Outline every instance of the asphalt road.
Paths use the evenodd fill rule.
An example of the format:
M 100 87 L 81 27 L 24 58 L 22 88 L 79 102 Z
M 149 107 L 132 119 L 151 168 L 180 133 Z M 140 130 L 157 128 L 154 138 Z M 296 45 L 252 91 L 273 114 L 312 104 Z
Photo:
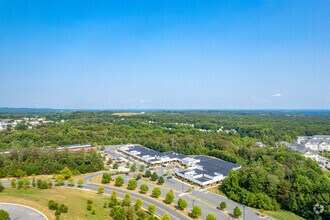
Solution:
M 40 212 L 39 211 L 29 207 L 17 204 L 9 203 L 0 203 L 0 209 L 2 209 L 8 212 L 11 220 L 21 220 L 19 219 L 26 220 L 48 220 L 46 216 L 45 216 Z

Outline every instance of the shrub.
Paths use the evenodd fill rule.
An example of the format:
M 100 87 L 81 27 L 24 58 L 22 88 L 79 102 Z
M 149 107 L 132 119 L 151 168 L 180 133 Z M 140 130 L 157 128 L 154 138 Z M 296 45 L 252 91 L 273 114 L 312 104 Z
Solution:
M 42 189 L 46 189 L 49 188 L 49 184 L 47 180 L 41 180 L 40 186 L 38 188 Z
M 67 213 L 68 211 L 68 206 L 64 204 L 59 204 L 58 209 L 61 213 Z
M 16 184 L 16 179 L 15 178 L 11 179 L 10 183 L 11 181 L 11 185 L 14 189 L 16 187 L 17 183 Z
M 21 179 L 19 179 L 17 183 L 18 190 L 19 189 L 21 189 L 23 187 L 24 183 L 25 182 Z
M 4 187 L 0 181 L 0 192 L 3 192 L 4 191 Z
M 9 219 L 10 215 L 9 217 L 9 213 L 4 210 L 0 209 L 0 220 L 5 220 Z
M 92 205 L 90 204 L 87 205 L 87 209 L 88 211 L 92 210 Z
M 104 191 L 104 187 L 103 186 L 99 186 L 98 189 L 98 194 L 102 194 Z
M 74 186 L 74 182 L 75 182 L 73 178 L 71 176 L 68 180 L 68 185 L 70 186 Z
M 48 208 L 51 210 L 57 210 L 59 205 L 59 204 L 53 200 L 49 200 L 48 204 Z
M 55 212 L 55 216 L 60 216 L 61 215 L 61 211 L 60 210 L 56 210 Z
M 87 204 L 93 204 L 93 201 L 89 200 L 87 200 Z
M 79 188 L 83 187 L 84 181 L 81 179 L 79 179 L 77 183 L 78 187 L 81 187 Z
M 60 174 L 63 175 L 64 179 L 66 180 L 72 176 L 72 172 L 71 171 L 68 167 L 65 167 L 64 169 L 60 171 Z

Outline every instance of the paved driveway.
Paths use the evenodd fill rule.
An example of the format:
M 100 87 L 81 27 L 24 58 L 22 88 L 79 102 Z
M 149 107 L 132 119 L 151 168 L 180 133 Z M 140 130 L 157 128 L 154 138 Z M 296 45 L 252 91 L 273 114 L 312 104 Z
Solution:
M 17 204 L 9 203 L 0 203 L 0 209 L 2 209 L 8 212 L 11 220 L 48 220 L 46 216 L 45 216 L 40 212 L 39 211 L 29 207 Z

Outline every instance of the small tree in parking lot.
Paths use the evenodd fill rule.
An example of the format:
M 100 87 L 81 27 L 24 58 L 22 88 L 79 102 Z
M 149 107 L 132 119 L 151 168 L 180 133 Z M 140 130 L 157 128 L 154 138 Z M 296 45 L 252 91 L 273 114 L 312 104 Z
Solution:
M 141 164 L 139 168 L 140 173 L 141 172 L 144 172 L 145 168 L 145 165 L 143 164 Z
M 155 187 L 152 192 L 152 196 L 157 198 L 161 195 L 161 191 L 159 187 Z
M 146 178 L 151 177 L 151 175 L 152 175 L 150 170 L 147 170 L 144 175 L 144 177 L 148 177 Z
M 112 179 L 110 174 L 108 173 L 104 173 L 102 176 L 102 178 L 101 183 L 106 184 L 110 183 L 110 182 Z
M 160 185 L 162 185 L 164 182 L 164 178 L 162 176 L 159 178 L 157 183 Z
M 149 188 L 146 184 L 142 184 L 140 187 L 140 192 L 145 194 L 146 193 L 148 192 Z
M 151 180 L 154 181 L 155 181 L 159 178 L 156 172 L 152 172 L 154 173 L 151 175 Z
M 135 207 L 134 205 L 136 211 L 141 208 L 143 203 L 142 199 L 138 198 L 135 203 Z
M 130 206 L 131 204 L 131 200 L 130 195 L 131 194 L 127 193 L 124 195 L 124 199 L 122 201 L 122 205 L 125 206 Z
M 233 213 L 236 218 L 237 218 L 242 215 L 242 211 L 236 206 L 234 209 Z
M 206 218 L 206 220 L 216 220 L 216 217 L 212 214 L 208 214 Z
M 174 194 L 172 190 L 169 190 L 171 191 L 166 194 L 164 202 L 167 204 L 171 204 L 174 200 Z
M 127 186 L 127 189 L 131 190 L 135 190 L 137 187 L 137 181 L 134 179 L 130 179 Z
M 118 176 L 115 181 L 115 185 L 119 187 L 123 185 L 124 183 L 124 179 L 120 176 Z
M 107 165 L 109 165 L 113 163 L 113 161 L 110 157 L 107 162 Z
M 130 166 L 130 162 L 128 160 L 126 163 L 126 168 L 129 168 Z
M 199 206 L 195 206 L 191 209 L 191 213 L 190 214 L 192 218 L 196 218 L 201 216 L 202 215 L 202 211 Z
M 113 164 L 113 169 L 118 169 L 119 167 L 119 165 L 117 161 L 114 163 Z
M 170 220 L 170 218 L 168 214 L 164 214 L 161 219 L 162 220 Z
M 137 168 L 137 166 L 135 162 L 131 165 L 130 170 L 133 172 L 135 172 Z
M 226 202 L 223 201 L 220 203 L 220 207 L 222 210 L 226 208 L 227 207 Z
M 188 205 L 186 200 L 185 200 L 181 198 L 180 198 L 177 203 L 177 205 L 180 210 L 184 210 L 187 206 Z
M 154 215 L 156 211 L 156 206 L 152 204 L 150 204 L 148 208 L 148 212 L 149 211 L 151 215 Z

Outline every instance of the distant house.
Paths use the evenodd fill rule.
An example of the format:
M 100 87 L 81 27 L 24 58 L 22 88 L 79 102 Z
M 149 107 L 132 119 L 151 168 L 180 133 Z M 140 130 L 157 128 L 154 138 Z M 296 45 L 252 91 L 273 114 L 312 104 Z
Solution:
M 257 142 L 256 141 L 255 146 L 261 148 L 265 147 L 267 146 L 263 143 L 261 142 Z
M 312 136 L 298 136 L 297 139 L 297 143 L 299 144 L 303 144 L 305 147 L 315 151 L 330 151 L 330 135 L 316 135 Z

